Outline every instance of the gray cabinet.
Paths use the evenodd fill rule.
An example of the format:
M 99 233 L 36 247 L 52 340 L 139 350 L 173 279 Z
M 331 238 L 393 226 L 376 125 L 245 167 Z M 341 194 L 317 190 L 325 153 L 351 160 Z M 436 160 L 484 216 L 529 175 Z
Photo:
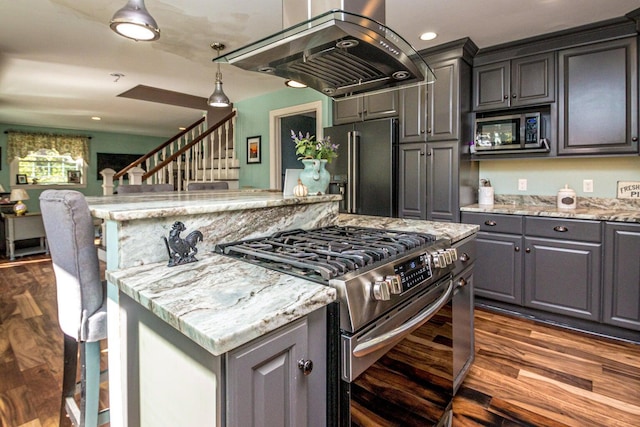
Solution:
M 335 100 L 333 104 L 333 125 L 358 122 L 358 121 L 378 119 L 398 116 L 398 92 L 394 90 L 375 94 L 351 97 L 343 100 Z
M 576 220 L 556 218 L 525 217 L 524 306 L 593 321 L 600 321 L 601 268 L 602 264 L 602 227 L 600 221 Z
M 558 155 L 593 154 L 615 154 L 638 153 L 638 55 L 636 37 L 594 44 L 559 51 L 559 98 L 558 102 L 559 120 L 559 138 Z
M 427 143 L 411 143 L 409 144 L 400 144 L 398 156 L 398 202 L 399 204 L 398 215 L 403 218 L 422 219 L 427 219 L 427 204 L 426 200 L 427 192 Z
M 399 217 L 457 222 L 459 217 L 458 172 L 458 165 L 459 149 L 457 141 L 442 143 L 421 143 L 399 144 L 398 195 L 399 208 L 398 213 Z
M 322 309 L 306 317 L 298 320 L 232 351 L 226 355 L 227 425 L 242 427 L 259 425 L 270 426 L 325 426 L 326 412 L 325 400 L 326 390 L 326 317 Z M 306 376 L 303 367 L 308 360 L 313 363 L 313 369 Z
M 450 142 L 427 143 L 427 207 L 427 220 L 433 220 L 458 222 L 459 218 L 459 184 L 460 180 L 459 173 L 459 145 L 458 141 L 448 141 Z
M 475 111 L 491 110 L 540 104 L 547 104 L 555 101 L 555 52 L 528 56 L 479 66 L 473 68 L 474 107 Z
M 399 117 L 400 121 L 399 132 L 399 142 L 425 142 L 427 139 L 427 106 L 426 95 L 428 87 L 425 85 L 401 89 L 399 92 L 399 102 L 400 106 Z
M 640 331 L 640 269 L 638 268 L 640 255 L 640 224 L 627 224 L 609 222 L 605 224 L 605 255 L 603 291 L 603 319 L 605 323 L 634 330 Z
M 463 212 L 461 222 L 475 224 L 480 226 L 476 241 L 477 255 L 477 261 L 474 266 L 475 281 L 474 285 L 475 293 L 478 296 L 517 305 L 522 305 L 522 273 L 523 221 L 522 216 Z

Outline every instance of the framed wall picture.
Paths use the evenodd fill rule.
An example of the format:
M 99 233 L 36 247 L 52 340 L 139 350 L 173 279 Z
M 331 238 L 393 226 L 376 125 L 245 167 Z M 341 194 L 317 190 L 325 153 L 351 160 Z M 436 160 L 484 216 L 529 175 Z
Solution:
M 261 163 L 261 136 L 247 137 L 247 164 L 256 164 Z
M 68 183 L 72 183 L 77 184 L 81 183 L 81 174 L 79 170 L 68 170 L 67 173 L 68 179 Z
M 16 183 L 20 185 L 23 185 L 28 183 L 27 180 L 27 175 L 25 174 L 17 174 L 16 177 Z

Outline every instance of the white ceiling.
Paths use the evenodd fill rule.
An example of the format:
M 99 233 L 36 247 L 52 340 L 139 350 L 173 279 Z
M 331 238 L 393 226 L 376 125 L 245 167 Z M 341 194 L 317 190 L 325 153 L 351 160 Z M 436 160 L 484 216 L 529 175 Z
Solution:
M 212 92 L 216 66 L 211 61 L 216 53 L 209 47 L 212 42 L 224 42 L 228 52 L 282 29 L 282 0 L 146 0 L 146 7 L 161 27 L 161 38 L 154 42 L 136 42 L 120 37 L 110 30 L 109 21 L 114 12 L 126 4 L 126 0 L 3 0 L 0 10 L 0 123 L 161 136 L 170 136 L 202 116 L 204 111 L 115 96 L 138 85 L 144 85 L 205 98 Z M 639 0 L 386 0 L 386 24 L 405 38 L 418 50 L 469 36 L 481 48 L 621 16 L 639 7 Z M 284 88 L 282 79 L 243 71 L 232 66 L 222 65 L 224 90 L 233 102 Z M 435 31 L 440 35 L 433 42 L 420 41 L 418 35 L 425 31 Z M 117 81 L 110 73 L 121 73 L 125 75 Z M 100 116 L 102 121 L 92 121 L 91 116 Z

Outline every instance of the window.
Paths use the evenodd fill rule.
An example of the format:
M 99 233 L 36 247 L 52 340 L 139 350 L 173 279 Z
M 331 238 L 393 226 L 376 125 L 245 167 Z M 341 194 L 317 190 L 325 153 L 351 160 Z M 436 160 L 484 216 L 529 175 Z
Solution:
M 8 159 L 12 159 L 11 164 L 11 174 L 14 184 L 24 184 L 44 186 L 61 185 L 79 187 L 86 186 L 86 175 L 87 165 L 85 161 L 88 155 L 88 137 L 15 132 L 10 131 L 8 139 Z
M 82 177 L 83 163 L 82 159 L 74 160 L 69 154 L 61 155 L 55 150 L 48 149 L 43 149 L 29 153 L 26 157 L 18 158 L 18 168 L 17 173 L 27 175 L 29 183 L 44 185 L 49 185 L 73 183 L 78 184 L 82 182 Z

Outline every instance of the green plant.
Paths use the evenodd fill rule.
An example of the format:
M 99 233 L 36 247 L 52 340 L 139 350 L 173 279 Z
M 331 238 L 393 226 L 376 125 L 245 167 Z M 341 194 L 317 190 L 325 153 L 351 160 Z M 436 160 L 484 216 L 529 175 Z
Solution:
M 292 129 L 291 132 L 291 137 L 295 144 L 298 160 L 307 159 L 323 159 L 328 161 L 329 163 L 338 156 L 337 151 L 340 144 L 332 144 L 329 137 L 323 140 L 315 140 L 315 135 L 311 135 L 307 132 L 304 136 L 300 130 L 297 135 Z

